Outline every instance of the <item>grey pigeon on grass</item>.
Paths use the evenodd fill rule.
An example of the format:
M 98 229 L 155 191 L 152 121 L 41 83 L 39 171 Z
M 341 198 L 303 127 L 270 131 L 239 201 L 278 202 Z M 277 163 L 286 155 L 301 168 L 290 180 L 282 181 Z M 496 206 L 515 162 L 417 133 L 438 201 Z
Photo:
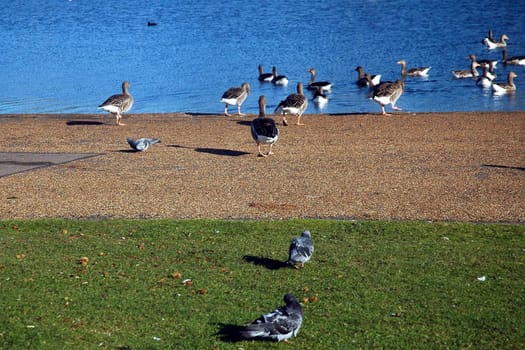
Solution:
M 284 299 L 286 305 L 280 307 L 273 311 L 263 315 L 256 319 L 242 330 L 241 331 L 241 336 L 245 339 L 250 339 L 255 338 L 267 340 L 282 341 L 288 342 L 289 338 L 297 336 L 303 320 L 303 316 L 302 307 L 294 295 L 290 294 L 285 294 Z
M 292 241 L 289 248 L 289 257 L 286 263 L 294 267 L 299 264 L 303 267 L 306 262 L 310 260 L 313 254 L 314 250 L 314 245 L 312 240 L 310 231 L 306 230 L 305 229 L 299 237 L 295 237 Z
M 127 141 L 131 148 L 135 150 L 136 151 L 143 151 L 147 150 L 150 146 L 160 142 L 160 139 L 154 138 L 142 138 L 135 140 L 131 138 L 127 138 Z

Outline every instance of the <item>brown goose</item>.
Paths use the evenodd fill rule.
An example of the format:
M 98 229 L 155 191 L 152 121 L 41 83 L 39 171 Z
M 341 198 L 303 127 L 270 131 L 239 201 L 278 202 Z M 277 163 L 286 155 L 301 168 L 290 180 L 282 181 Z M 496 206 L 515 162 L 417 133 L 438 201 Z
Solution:
M 245 115 L 240 110 L 241 106 L 246 99 L 250 92 L 250 86 L 248 83 L 244 83 L 239 87 L 232 87 L 225 91 L 221 98 L 221 102 L 225 103 L 224 115 L 229 116 L 231 115 L 228 112 L 228 107 L 231 105 L 237 105 L 238 113 L 239 116 Z
M 284 75 L 278 75 L 277 70 L 278 69 L 274 66 L 272 69 L 272 77 L 273 77 L 271 81 L 273 84 L 278 85 L 286 86 L 288 83 L 288 78 Z
M 367 75 L 364 71 L 364 70 L 362 66 L 358 66 L 355 70 L 358 74 L 358 78 L 356 82 L 356 84 L 360 87 L 365 87 L 370 86 L 369 83 Z M 370 75 L 370 77 L 374 85 L 376 85 L 380 83 L 381 75 L 377 74 L 379 75 Z
M 476 68 L 479 67 L 479 63 L 476 60 L 476 56 L 472 54 L 467 57 L 467 58 L 471 60 L 470 69 L 468 70 L 453 70 L 451 71 L 453 75 L 456 79 L 473 78 L 478 77 L 479 73 Z
M 402 76 L 418 76 L 422 77 L 427 76 L 429 71 L 432 67 L 419 67 L 411 68 L 407 70 L 406 67 L 406 61 L 404 60 L 400 60 L 396 63 L 401 65 L 401 72 Z
M 303 83 L 299 82 L 297 85 L 297 93 L 291 94 L 287 96 L 285 100 L 281 101 L 275 109 L 274 113 L 279 113 L 283 115 L 283 123 L 285 126 L 289 124 L 284 116 L 287 114 L 297 115 L 297 125 L 305 125 L 300 122 L 302 115 L 306 109 L 308 105 L 308 101 L 303 91 Z
M 251 122 L 251 134 L 253 138 L 256 143 L 258 150 L 258 156 L 265 156 L 273 154 L 272 150 L 272 146 L 276 143 L 279 137 L 279 130 L 274 120 L 271 118 L 266 117 L 266 100 L 265 96 L 259 96 L 259 116 Z M 261 150 L 261 144 L 269 144 L 269 150 L 265 155 Z
M 391 115 L 385 112 L 385 105 L 391 104 L 392 110 L 400 110 L 400 108 L 395 105 L 397 101 L 402 94 L 404 90 L 404 84 L 403 80 L 397 80 L 394 82 L 384 82 L 377 85 L 371 87 L 371 98 L 376 102 L 381 105 L 383 115 Z
M 309 72 L 311 76 L 308 85 L 308 89 L 310 90 L 314 90 L 314 91 L 320 88 L 324 91 L 330 91 L 332 87 L 332 83 L 331 83 L 327 81 L 315 81 L 316 77 L 316 71 L 314 68 L 310 68 L 306 71 Z
M 490 50 L 498 48 L 501 48 L 506 46 L 506 40 L 509 40 L 509 37 L 505 34 L 501 35 L 501 36 L 499 41 L 495 40 L 492 38 L 488 37 L 483 39 L 482 43 Z M 491 32 L 488 33 L 491 34 Z
M 503 64 L 516 65 L 525 65 L 525 56 L 516 56 L 509 58 L 507 56 L 507 51 L 506 47 L 504 47 L 502 48 L 502 52 L 503 60 L 502 58 Z
M 271 73 L 264 73 L 263 66 L 260 64 L 259 63 L 258 69 L 259 73 L 258 80 L 262 82 L 271 82 L 273 78 L 273 74 Z
M 518 76 L 517 75 L 516 73 L 512 71 L 508 73 L 508 79 L 506 83 L 505 82 L 501 82 L 493 83 L 492 86 L 493 92 L 497 94 L 503 94 L 512 93 L 516 91 L 516 87 L 513 81 L 513 79 Z
M 130 95 L 128 90 L 130 85 L 128 81 L 124 81 L 122 84 L 122 94 L 116 94 L 111 96 L 105 101 L 99 105 L 99 109 L 102 109 L 110 113 L 115 116 L 116 120 L 116 125 L 120 126 L 125 125 L 121 121 L 122 116 L 121 113 L 125 113 L 132 108 L 134 100 L 132 96 Z

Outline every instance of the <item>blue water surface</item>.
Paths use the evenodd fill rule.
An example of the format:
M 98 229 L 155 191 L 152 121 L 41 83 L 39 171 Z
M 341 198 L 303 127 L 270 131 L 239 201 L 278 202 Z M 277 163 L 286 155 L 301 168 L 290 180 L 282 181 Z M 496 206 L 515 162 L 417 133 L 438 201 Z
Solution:
M 525 55 L 525 0 L 496 2 L 484 0 L 472 2 L 452 0 L 430 1 L 401 0 L 335 1 L 279 1 L 275 0 L 183 1 L 40 0 L 6 1 L 0 9 L 0 37 L 3 47 L 0 57 L 0 113 L 101 113 L 96 107 L 110 95 L 120 92 L 122 80 L 129 80 L 135 101 L 132 113 L 166 112 L 221 113 L 224 107 L 219 100 L 225 89 L 248 81 L 253 90 L 242 108 L 243 112 L 258 113 L 257 96 L 266 94 L 269 109 L 273 109 L 286 95 L 295 92 L 297 82 L 308 82 L 307 68 L 316 67 L 319 80 L 330 80 L 334 85 L 327 105 L 321 110 L 311 102 L 306 113 L 357 113 L 378 112 L 381 107 L 367 98 L 367 91 L 356 87 L 356 66 L 362 65 L 367 72 L 383 75 L 383 80 L 396 80 L 400 75 L 399 59 L 406 59 L 409 66 L 431 66 L 429 78 L 407 78 L 405 92 L 397 105 L 410 112 L 471 111 L 504 111 L 525 110 L 525 66 L 497 66 L 498 81 L 506 80 L 510 69 L 516 72 L 517 92 L 510 96 L 497 96 L 476 86 L 473 80 L 454 80 L 450 70 L 469 68 L 468 54 L 474 53 L 480 58 L 501 59 L 501 50 L 487 50 L 480 42 L 491 28 L 497 38 L 504 33 L 510 37 L 508 44 L 509 56 Z M 258 83 L 257 65 L 262 64 L 267 72 L 274 65 L 291 80 L 286 88 Z M 158 26 L 147 26 L 148 21 L 155 21 Z

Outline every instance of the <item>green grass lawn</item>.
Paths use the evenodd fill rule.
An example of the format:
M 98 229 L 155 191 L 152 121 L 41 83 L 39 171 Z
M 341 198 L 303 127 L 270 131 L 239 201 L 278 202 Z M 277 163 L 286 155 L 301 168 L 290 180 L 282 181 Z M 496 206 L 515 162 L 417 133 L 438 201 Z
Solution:
M 175 220 L 131 220 L 81 221 L 57 220 L 0 221 L 0 349 L 270 349 L 274 348 L 321 349 L 387 348 L 392 349 L 525 349 L 525 225 L 406 222 L 378 222 L 322 220 L 256 221 Z M 301 331 L 291 344 L 255 341 L 228 342 L 218 333 L 229 326 L 240 326 L 281 305 L 285 293 L 293 293 L 303 302 L 304 320 Z M 314 256 L 304 269 L 281 268 L 280 262 L 286 260 L 289 242 L 304 229 L 310 229 L 315 245 Z M 80 263 L 81 257 L 89 258 L 85 266 Z M 191 284 L 183 284 L 184 279 L 191 279 Z

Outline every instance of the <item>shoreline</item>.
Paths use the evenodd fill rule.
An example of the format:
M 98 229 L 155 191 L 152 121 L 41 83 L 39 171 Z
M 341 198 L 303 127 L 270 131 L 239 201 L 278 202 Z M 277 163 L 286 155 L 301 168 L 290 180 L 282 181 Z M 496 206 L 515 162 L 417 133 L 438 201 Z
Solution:
M 69 218 L 174 218 L 275 219 L 304 218 L 431 221 L 449 221 L 525 223 L 525 112 L 507 112 L 395 113 L 389 117 L 376 114 L 303 115 L 304 126 L 282 126 L 280 116 L 270 115 L 279 122 L 281 134 L 271 157 L 256 158 L 256 148 L 249 131 L 249 123 L 256 115 L 226 117 L 218 114 L 172 113 L 145 113 L 124 115 L 124 127 L 115 127 L 113 118 L 106 114 L 0 114 L 0 123 L 4 136 L 0 152 L 94 154 L 98 155 L 0 177 L 0 218 L 5 219 L 27 219 L 48 217 Z M 125 141 L 127 137 L 158 137 L 162 142 L 143 153 L 132 153 Z

